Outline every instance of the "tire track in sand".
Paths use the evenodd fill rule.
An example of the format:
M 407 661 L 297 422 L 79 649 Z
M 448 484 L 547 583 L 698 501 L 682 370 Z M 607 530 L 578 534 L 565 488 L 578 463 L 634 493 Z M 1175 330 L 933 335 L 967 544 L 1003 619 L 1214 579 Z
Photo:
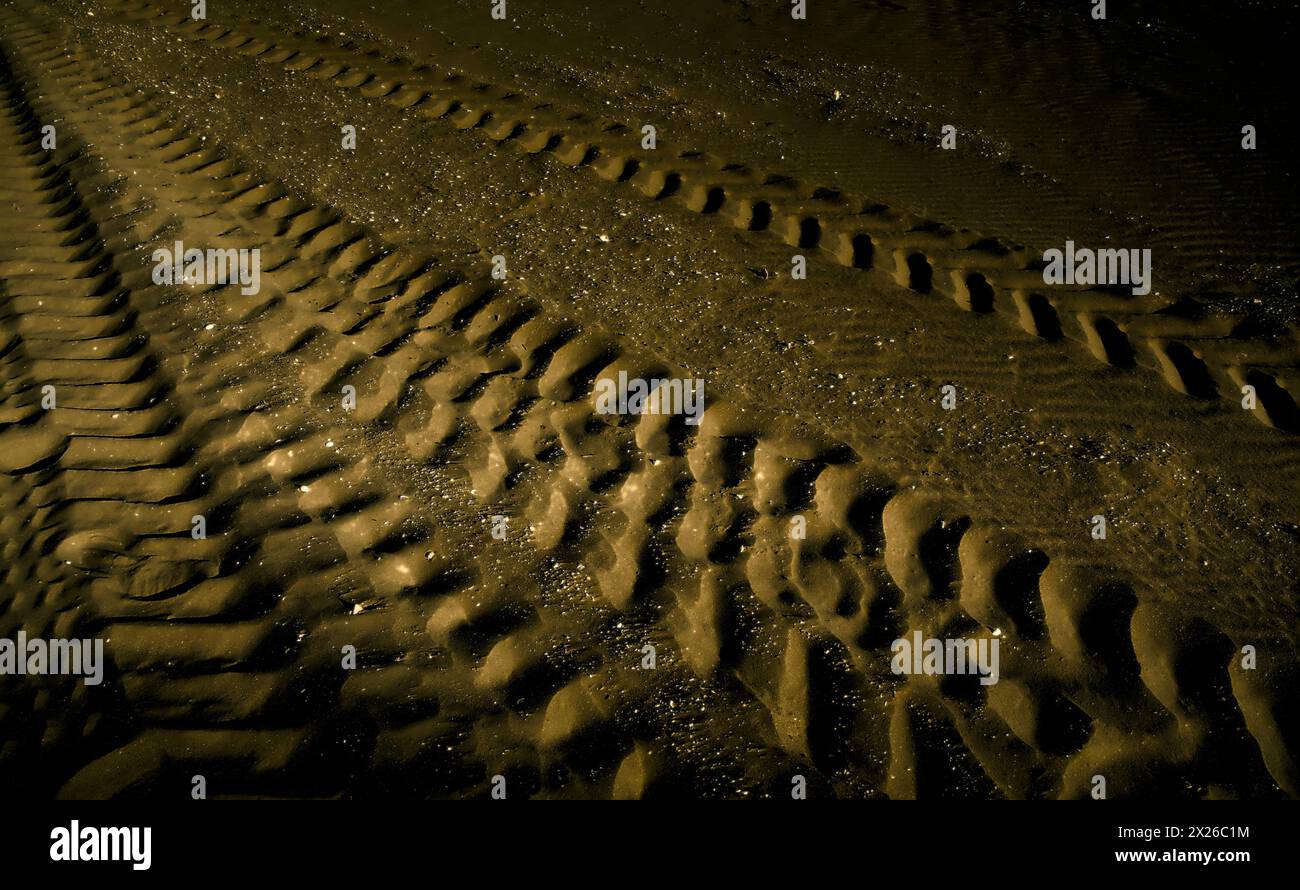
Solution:
M 91 600 L 140 732 L 131 742 L 83 770 L 63 791 L 71 796 L 187 789 L 190 772 L 204 773 L 223 792 L 330 794 L 352 789 L 357 774 L 405 792 L 479 794 L 495 772 L 510 776 L 515 793 L 611 793 L 618 763 L 592 762 L 583 752 L 594 736 L 610 742 L 600 755 L 632 756 L 617 792 L 635 793 L 640 761 L 654 756 L 662 783 L 692 781 L 715 755 L 678 763 L 673 744 L 699 744 L 704 729 L 652 747 L 635 744 L 632 734 L 653 740 L 718 698 L 741 715 L 750 706 L 717 690 L 680 689 L 679 669 L 627 677 L 640 652 L 619 665 L 616 634 L 588 642 L 529 589 L 541 572 L 523 560 L 520 577 L 503 578 L 499 567 L 465 565 L 454 555 L 472 550 L 483 517 L 462 512 L 450 529 L 431 529 L 380 467 L 366 457 L 344 457 L 349 428 L 303 411 L 266 383 L 292 363 L 248 361 L 246 342 L 196 346 L 182 305 L 202 298 L 151 286 L 147 268 L 132 268 L 125 289 L 110 294 L 119 312 L 94 327 L 137 322 L 174 349 L 192 351 L 172 383 L 158 362 L 150 363 L 143 391 L 170 409 L 164 416 L 135 417 L 105 368 L 76 366 L 99 414 L 67 420 L 70 451 L 114 435 L 131 445 L 113 458 L 92 457 L 69 487 L 57 544 L 61 556 L 97 576 L 84 595 Z M 225 171 L 228 186 L 256 195 L 259 184 L 240 177 L 119 90 L 82 77 L 83 68 L 51 45 L 27 53 L 52 65 L 83 109 L 69 124 L 101 129 L 105 115 L 123 127 L 100 145 L 150 145 L 149 157 L 120 155 L 127 168 L 153 186 L 182 170 Z M 114 289 L 140 244 L 177 236 L 207 235 L 225 246 L 253 234 L 275 239 L 279 224 L 249 233 L 209 198 L 191 194 L 196 220 L 175 231 L 137 205 L 134 228 L 116 240 L 116 258 L 97 245 L 94 259 L 111 273 Z M 316 264 L 275 263 L 275 274 L 320 277 L 314 296 L 336 299 L 359 271 L 345 239 L 328 250 L 347 270 L 323 275 L 329 260 L 313 255 Z M 154 485 L 146 473 L 156 450 L 173 455 L 160 461 L 194 467 L 206 483 L 187 489 Z M 39 188 L 19 221 L 93 217 L 79 199 L 53 209 Z M 319 246 L 341 223 L 329 211 L 293 215 L 307 229 L 293 238 Z M 66 292 L 77 271 L 55 266 L 37 283 L 51 291 Z M 346 643 L 358 646 L 361 670 L 343 680 L 336 653 Z M 45 323 L 78 344 L 92 336 L 59 314 Z M 206 515 L 214 530 L 207 546 L 187 536 L 192 515 Z M 24 111 L 25 128 L 9 134 L 14 145 L 34 145 L 34 117 Z M 579 605 L 583 635 L 598 636 L 600 616 Z M 664 714 L 652 694 L 674 697 L 681 713 Z M 181 420 L 197 450 L 182 457 L 184 435 L 171 432 Z M 728 739 L 707 739 L 720 760 L 728 754 Z M 177 196 L 165 187 L 152 198 L 164 206 Z M 728 778 L 724 772 L 702 777 L 697 788 Z M 476 619 L 447 623 L 462 606 Z M 403 774 L 417 764 L 428 768 L 418 781 Z M 63 423 L 63 408 L 38 418 Z M 39 32 L 15 27 L 10 34 L 36 38 Z M 58 369 L 39 368 L 43 380 L 57 377 Z M 95 313 L 84 301 L 67 311 Z M 103 192 L 92 176 L 85 193 Z M 25 104 L 16 85 L 10 105 Z
M 1250 414 L 1265 425 L 1289 432 L 1300 432 L 1300 413 L 1293 394 L 1300 388 L 1300 341 L 1294 331 L 1268 332 L 1248 318 L 1210 313 L 1194 301 L 1154 292 L 1144 297 L 1128 295 L 1121 288 L 1043 285 L 1041 251 L 961 230 L 828 187 L 807 184 L 781 172 L 765 172 L 699 151 L 673 152 L 665 142 L 652 151 L 639 150 L 640 132 L 622 122 L 561 107 L 543 97 L 529 98 L 514 89 L 472 79 L 325 35 L 314 39 L 286 35 L 281 29 L 255 22 L 195 22 L 187 13 L 136 0 L 118 0 L 117 7 L 125 14 L 184 37 L 333 84 L 412 113 L 442 120 L 529 153 L 549 152 L 568 167 L 590 170 L 610 183 L 627 183 L 652 200 L 672 200 L 741 229 L 766 231 L 802 251 L 820 250 L 842 266 L 877 271 L 918 296 L 938 295 L 975 314 L 997 313 L 1028 333 L 1051 342 L 1070 342 L 1076 351 L 1118 369 L 1140 368 L 1157 373 L 1174 392 L 1238 407 L 1245 384 L 1254 387 L 1257 402 Z
M 1273 782 L 1295 793 L 1283 711 L 1289 653 L 1270 646 L 1264 678 L 1232 669 L 1237 644 L 1205 622 L 1183 620 L 1110 575 L 1057 559 L 986 526 L 938 493 L 901 488 L 850 449 L 715 400 L 697 430 L 651 414 L 630 422 L 593 414 L 593 381 L 625 369 L 635 377 L 676 371 L 664 362 L 626 353 L 616 339 L 545 314 L 518 287 L 477 284 L 472 277 L 390 247 L 329 209 L 315 206 L 252 174 L 214 143 L 182 132 L 140 98 L 95 71 L 80 50 L 67 59 L 47 29 L 13 28 L 5 33 L 69 100 L 68 120 L 83 133 L 106 131 L 95 150 L 131 145 L 131 167 L 205 210 L 183 221 L 188 242 L 205 230 L 219 237 L 236 220 L 246 243 L 283 253 L 267 265 L 270 287 L 251 299 L 225 292 L 216 308 L 249 335 L 238 363 L 224 364 L 226 398 L 259 404 L 266 391 L 248 383 L 250 345 L 264 343 L 277 370 L 291 367 L 306 398 L 289 399 L 283 427 L 267 417 L 241 420 L 235 446 L 305 495 L 325 487 L 324 503 L 300 496 L 296 508 L 314 519 L 358 503 L 353 488 L 384 480 L 383 463 L 346 465 L 330 493 L 333 462 L 307 439 L 349 433 L 349 422 L 328 414 L 343 383 L 352 382 L 361 396 L 355 418 L 404 473 L 437 462 L 466 466 L 474 494 L 492 510 L 523 518 L 542 561 L 591 569 L 611 617 L 663 629 L 693 673 L 715 682 L 735 677 L 766 709 L 774 743 L 790 756 L 816 764 L 840 790 L 881 791 L 894 796 L 1084 794 L 1095 771 L 1107 775 L 1114 795 L 1141 791 L 1266 793 Z M 620 722 L 602 693 L 638 688 L 630 670 L 597 685 L 550 662 L 526 610 L 541 611 L 547 590 L 504 590 L 524 572 L 470 594 L 449 565 L 438 581 L 419 577 L 415 589 L 435 589 L 421 645 L 467 671 L 480 707 L 500 706 L 503 690 L 543 690 L 518 699 L 505 718 L 534 749 L 560 750 Z M 888 641 L 914 631 L 1002 640 L 1003 681 L 992 687 L 920 677 L 903 682 L 888 671 Z M 603 775 L 613 794 L 652 791 L 661 753 L 632 735 Z M 405 551 L 354 527 L 351 535 L 333 529 L 349 558 Z M 156 736 L 128 753 L 153 769 L 188 738 Z M 401 616 L 360 602 L 376 634 L 392 633 Z M 302 542 L 284 538 L 262 551 L 282 561 L 301 561 Z M 266 748 L 262 761 L 271 776 L 301 748 Z M 571 624 L 578 639 L 601 636 L 587 612 Z M 370 572 L 415 570 L 413 554 Z M 789 519 L 806 518 L 806 538 L 790 538 Z M 521 619 L 525 637 L 499 633 Z M 721 726 L 720 714 L 703 711 L 700 722 Z M 376 708 L 401 697 L 384 687 Z M 499 744 L 506 728 L 476 740 Z M 174 706 L 192 712 L 192 693 Z

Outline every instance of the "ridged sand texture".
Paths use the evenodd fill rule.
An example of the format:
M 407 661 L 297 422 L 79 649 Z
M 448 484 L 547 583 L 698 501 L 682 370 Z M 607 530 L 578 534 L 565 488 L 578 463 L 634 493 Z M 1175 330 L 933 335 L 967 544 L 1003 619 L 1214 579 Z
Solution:
M 3 683 L 1 775 L 71 797 L 183 793 L 199 771 L 224 795 L 484 794 L 497 773 L 541 796 L 691 794 L 696 776 L 729 776 L 714 792 L 785 793 L 795 772 L 838 794 L 1085 797 L 1100 773 L 1114 797 L 1148 793 L 1297 794 L 1293 653 L 1269 649 L 1259 672 L 1237 669 L 1240 641 L 1158 605 L 1105 570 L 1064 561 L 1002 532 L 943 491 L 902 486 L 850 447 L 712 391 L 699 428 L 659 415 L 632 419 L 596 414 L 592 389 L 602 376 L 682 374 L 673 364 L 546 309 L 523 287 L 389 245 L 364 226 L 260 176 L 214 137 L 188 132 L 152 97 L 122 83 L 44 19 L 3 10 L 0 308 L 3 634 L 104 636 L 113 667 L 106 685 Z M 970 312 L 999 311 L 1027 330 L 1112 363 L 1149 367 L 1189 396 L 1232 398 L 1243 381 L 1257 384 L 1261 422 L 1294 428 L 1295 345 L 1238 338 L 1233 318 L 1183 318 L 1161 303 L 1078 288 L 1044 295 L 1027 251 L 703 156 L 635 155 L 615 124 L 391 59 L 243 25 L 237 31 L 132 2 L 122 8 L 170 30 L 509 142 L 747 229 L 768 229 L 792 245 L 827 249 L 846 266 L 892 268 L 901 287 L 943 294 Z M 154 285 L 138 245 L 171 240 L 263 249 L 261 293 Z M 914 633 L 1001 639 L 1001 682 L 893 676 L 888 643 Z M 495 514 L 528 531 L 489 556 L 487 518 Z M 40 120 L 61 116 L 61 151 L 40 150 Z M 580 574 L 594 576 L 600 601 L 570 595 Z M 660 669 L 640 669 L 644 641 L 659 647 Z M 339 407 L 344 384 L 365 395 L 351 413 Z M 358 647 L 358 669 L 339 669 L 342 646 Z M 41 386 L 57 387 L 58 409 L 41 410 Z M 194 515 L 208 518 L 207 540 L 190 537 Z M 793 516 L 807 519 L 806 539 L 790 537 Z

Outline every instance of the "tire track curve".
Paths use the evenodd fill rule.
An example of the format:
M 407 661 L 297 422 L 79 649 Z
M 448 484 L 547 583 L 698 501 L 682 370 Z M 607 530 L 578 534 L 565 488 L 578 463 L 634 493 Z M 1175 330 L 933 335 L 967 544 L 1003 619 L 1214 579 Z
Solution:
M 646 675 L 600 663 L 582 644 L 630 621 L 677 651 L 694 676 L 761 704 L 773 744 L 796 762 L 813 763 L 836 789 L 901 797 L 942 795 L 1083 796 L 1094 774 L 1107 775 L 1114 793 L 1296 793 L 1284 698 L 1290 667 L 1284 646 L 1269 647 L 1266 680 L 1234 668 L 1238 646 L 1211 625 L 1172 614 L 1115 577 L 1057 559 L 979 522 L 962 505 L 931 491 L 903 488 L 848 447 L 737 406 L 712 400 L 698 429 L 666 416 L 613 417 L 593 411 L 597 379 L 681 374 L 668 363 L 628 352 L 616 338 L 548 314 L 515 284 L 487 284 L 432 259 L 394 248 L 331 209 L 310 203 L 250 171 L 213 140 L 193 136 L 40 27 L 13 26 L 5 35 L 68 102 L 61 112 L 105 156 L 115 153 L 188 211 L 178 224 L 190 243 L 260 245 L 269 256 L 264 292 L 249 298 L 229 288 L 209 307 L 241 334 L 201 363 L 221 371 L 192 397 L 229 406 L 230 451 L 249 465 L 233 488 L 241 497 L 255 480 L 274 492 L 230 521 L 257 550 L 244 563 L 296 581 L 312 544 L 301 519 L 324 525 L 346 558 L 325 562 L 369 581 L 348 616 L 382 640 L 406 628 L 401 642 L 373 647 L 397 659 L 419 652 L 448 667 L 445 685 L 475 689 L 434 697 L 466 709 L 457 728 L 468 753 L 519 745 L 542 753 L 519 772 L 543 788 L 551 751 L 576 754 L 612 733 L 623 738 L 618 761 L 595 771 L 610 794 L 644 795 L 665 772 L 662 751 L 618 725 L 639 706 Z M 490 579 L 428 547 L 429 529 L 397 533 L 406 516 L 391 479 L 425 465 L 466 468 L 472 494 L 493 514 L 519 518 L 539 564 L 589 569 L 605 604 L 565 619 L 572 602 L 547 606 L 548 589 L 529 589 L 527 571 Z M 888 670 L 890 640 L 913 633 L 1000 641 L 1003 680 L 995 685 L 897 677 Z M 211 676 L 228 668 L 275 667 L 258 659 L 293 645 L 224 628 L 218 642 L 178 659 L 172 621 L 159 620 L 146 640 L 126 634 L 125 659 L 142 670 Z M 255 763 L 254 779 L 281 775 L 297 761 L 332 757 L 330 745 L 282 734 L 230 751 L 212 743 L 230 763 Z M 210 752 L 200 729 L 138 740 L 94 767 L 121 774 L 123 759 L 156 773 L 178 749 Z M 297 644 L 346 639 L 313 625 L 333 582 L 308 576 L 291 598 L 308 633 Z M 189 718 L 205 695 L 170 682 L 139 685 L 138 703 Z M 369 732 L 398 765 L 419 743 L 383 723 L 339 728 L 332 739 Z M 338 461 L 324 443 L 352 435 L 365 428 L 375 461 Z M 384 716 L 407 688 L 395 679 L 356 684 Z M 348 384 L 357 390 L 357 407 L 345 420 L 337 398 Z M 172 297 L 173 312 L 191 316 L 197 297 Z M 240 702 L 270 701 L 260 680 Z M 268 705 L 244 713 L 253 724 L 277 710 Z M 474 709 L 503 711 L 483 727 Z M 229 716 L 235 705 L 225 700 L 207 710 Z M 308 674 L 303 693 L 330 683 Z M 401 611 L 418 590 L 424 606 Z M 462 548 L 471 540 L 439 525 Z

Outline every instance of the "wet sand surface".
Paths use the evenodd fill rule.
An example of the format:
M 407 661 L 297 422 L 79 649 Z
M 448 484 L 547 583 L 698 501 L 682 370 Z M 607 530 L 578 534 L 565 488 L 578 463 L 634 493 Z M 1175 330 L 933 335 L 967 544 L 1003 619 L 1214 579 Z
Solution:
M 800 775 L 814 796 L 1084 797 L 1104 775 L 1110 796 L 1293 797 L 1300 493 L 1297 489 L 1296 209 L 1279 44 L 1295 13 L 1261 4 L 1215 37 L 1209 10 L 1171 18 L 1142 3 L 1103 22 L 1030 4 L 821 2 L 799 23 L 779 4 L 512 3 L 501 22 L 482 4 L 223 3 L 195 23 L 184 8 L 132 1 L 3 6 L 4 179 L 0 249 L 4 637 L 103 637 L 106 681 L 0 676 L 1 771 L 18 789 L 74 797 L 183 795 L 202 773 L 213 796 L 488 796 L 501 775 L 515 797 L 786 796 Z M 1042 252 L 1065 245 L 1152 249 L 1152 292 L 1044 284 Z M 894 674 L 891 643 L 914 635 L 999 642 L 1000 680 Z M 704 379 L 704 420 L 601 414 L 597 392 L 617 375 Z M 152 251 L 174 245 L 261 251 L 261 287 L 156 282 Z M 1243 124 L 1257 126 L 1259 148 L 1241 149 Z M 957 148 L 940 148 L 942 125 L 957 127 Z

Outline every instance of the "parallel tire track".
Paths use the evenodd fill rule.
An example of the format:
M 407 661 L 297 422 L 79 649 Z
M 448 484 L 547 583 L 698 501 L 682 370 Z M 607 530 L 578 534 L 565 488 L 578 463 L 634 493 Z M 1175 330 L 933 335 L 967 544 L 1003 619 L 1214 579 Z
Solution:
M 1056 559 L 977 520 L 940 493 L 902 488 L 850 448 L 713 399 L 698 429 L 652 414 L 630 421 L 593 412 L 594 382 L 602 377 L 677 374 L 671 364 L 630 352 L 615 338 L 548 314 L 516 285 L 487 285 L 434 259 L 397 250 L 341 215 L 259 177 L 210 139 L 197 139 L 41 26 L 7 24 L 6 38 L 58 96 L 71 127 L 184 201 L 186 241 L 262 247 L 268 255 L 263 293 L 246 298 L 230 287 L 214 295 L 224 323 L 241 334 L 214 348 L 173 381 L 152 378 L 192 419 L 205 401 L 223 406 L 202 426 L 226 430 L 206 471 L 233 511 L 227 523 L 253 551 L 215 563 L 226 592 L 194 597 L 174 565 L 199 558 L 175 522 L 194 508 L 165 473 L 147 487 L 162 507 L 77 511 L 57 547 L 90 534 L 94 552 L 147 560 L 144 602 L 128 602 L 111 636 L 129 698 L 155 725 L 75 779 L 70 794 L 136 769 L 143 782 L 181 756 L 222 763 L 252 789 L 301 791 L 292 767 L 365 751 L 340 773 L 366 775 L 416 762 L 439 774 L 466 769 L 426 790 L 444 794 L 480 788 L 505 751 L 531 751 L 518 767 L 527 787 L 639 795 L 690 770 L 653 743 L 660 713 L 638 729 L 632 715 L 654 709 L 655 684 L 689 690 L 685 680 L 652 680 L 608 654 L 651 638 L 737 710 L 756 700 L 765 710 L 768 739 L 790 762 L 811 764 L 839 791 L 899 795 L 1083 796 L 1101 773 L 1115 795 L 1145 792 L 1258 794 L 1297 790 L 1285 713 L 1290 653 L 1264 642 L 1263 672 L 1236 670 L 1238 644 L 1211 625 L 1172 614 L 1113 576 Z M 427 465 L 463 466 L 486 512 L 524 520 L 534 565 L 569 568 L 489 577 L 447 555 L 476 546 L 463 527 L 424 527 L 381 457 L 405 473 Z M 896 677 L 888 669 L 890 640 L 913 633 L 1000 640 L 1003 678 L 997 685 Z M 319 695 L 326 705 L 362 699 L 369 722 L 327 727 L 285 719 L 284 702 Z M 325 669 L 341 642 L 365 637 L 375 670 L 338 684 Z M 573 568 L 592 574 L 606 605 L 579 610 L 547 587 Z M 30 219 L 78 219 L 80 213 L 38 188 Z M 362 427 L 379 450 L 375 462 L 330 453 Z M 269 605 L 232 616 L 226 606 L 253 598 L 254 579 L 271 581 Z M 172 295 L 156 323 L 195 316 L 197 298 Z M 549 762 L 568 755 L 575 779 L 551 788 Z M 30 157 L 31 115 L 5 142 Z M 101 566 L 104 601 L 130 575 Z M 315 591 L 346 591 L 352 612 L 328 614 L 338 603 Z M 699 724 L 727 732 L 694 692 Z M 582 768 L 593 750 L 618 751 L 616 762 Z M 357 410 L 341 418 L 339 394 L 355 385 Z M 189 466 L 202 465 L 206 437 L 195 434 Z M 173 629 L 204 606 L 203 628 Z M 334 542 L 334 555 L 314 556 L 322 539 Z M 205 729 L 214 722 L 240 725 L 238 733 Z M 445 742 L 458 757 L 429 758 Z M 424 689 L 437 706 L 412 705 Z M 619 637 L 624 621 L 642 636 Z M 249 360 L 252 341 L 268 359 Z

